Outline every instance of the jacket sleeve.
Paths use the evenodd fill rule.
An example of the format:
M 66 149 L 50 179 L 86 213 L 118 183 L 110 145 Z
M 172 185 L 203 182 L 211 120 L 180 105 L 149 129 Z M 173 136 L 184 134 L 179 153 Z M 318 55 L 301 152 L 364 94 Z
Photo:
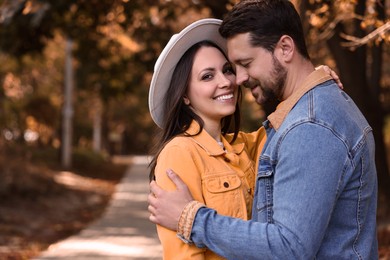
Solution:
M 185 148 L 185 145 L 172 145 L 168 144 L 160 153 L 155 171 L 156 181 L 160 187 L 166 190 L 174 190 L 176 188 L 172 181 L 166 176 L 166 170 L 169 168 L 176 172 L 188 186 L 194 198 L 199 201 L 204 202 L 202 195 L 201 179 L 200 170 L 190 150 Z M 177 237 L 176 232 L 167 229 L 161 226 L 157 225 L 157 232 L 163 248 L 164 259 L 192 259 L 203 260 L 205 249 L 200 249 L 193 245 L 186 244 Z

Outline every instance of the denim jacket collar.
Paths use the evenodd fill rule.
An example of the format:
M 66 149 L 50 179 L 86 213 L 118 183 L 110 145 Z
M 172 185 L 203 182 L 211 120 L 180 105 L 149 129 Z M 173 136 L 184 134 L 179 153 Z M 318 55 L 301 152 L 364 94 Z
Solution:
M 221 141 L 223 142 L 226 152 L 216 141 L 216 140 L 211 137 L 205 130 L 201 131 L 198 135 L 196 135 L 199 131 L 200 126 L 194 119 L 189 128 L 186 132 L 187 134 L 192 135 L 191 138 L 211 156 L 217 156 L 222 155 L 226 153 L 230 153 L 239 154 L 244 150 L 245 144 L 243 143 L 237 143 L 231 144 L 227 141 L 225 137 L 221 135 Z
M 333 78 L 323 69 L 319 69 L 314 71 L 306 78 L 302 84 L 302 86 L 289 97 L 278 105 L 276 110 L 267 117 L 272 127 L 276 130 L 278 130 L 285 118 L 301 97 L 311 89 L 320 84 Z

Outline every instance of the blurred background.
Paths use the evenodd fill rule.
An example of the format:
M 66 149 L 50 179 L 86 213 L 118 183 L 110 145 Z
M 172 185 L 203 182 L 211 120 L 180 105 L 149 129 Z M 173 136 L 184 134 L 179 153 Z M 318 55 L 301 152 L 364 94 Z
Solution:
M 0 256 L 27 257 L 32 256 L 54 241 L 70 235 L 101 214 L 116 184 L 123 175 L 125 167 L 112 161 L 114 157 L 120 155 L 149 154 L 156 128 L 148 112 L 148 92 L 154 64 L 159 54 L 172 35 L 197 19 L 209 17 L 222 18 L 236 1 L 230 0 L 209 1 L 203 0 L 25 0 L 0 0 Z M 311 56 L 315 65 L 325 64 L 337 71 L 347 92 L 355 101 L 373 127 L 376 139 L 377 165 L 380 193 L 378 212 L 380 242 L 383 250 L 390 245 L 389 227 L 390 217 L 390 178 L 389 171 L 390 137 L 390 0 L 295 0 L 295 4 L 301 15 Z M 243 131 L 254 131 L 274 107 L 260 107 L 254 103 L 250 93 L 245 92 L 243 108 Z M 93 183 L 92 188 L 77 187 L 64 183 L 60 177 L 81 176 Z M 46 225 L 51 225 L 47 232 L 36 232 Z

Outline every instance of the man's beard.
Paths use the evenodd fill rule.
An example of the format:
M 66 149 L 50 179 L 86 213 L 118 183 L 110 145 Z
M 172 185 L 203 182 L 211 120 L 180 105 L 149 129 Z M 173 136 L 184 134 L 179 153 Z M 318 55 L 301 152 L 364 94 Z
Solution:
M 271 70 L 270 75 L 268 82 L 262 82 L 262 83 L 258 80 L 253 79 L 248 81 L 243 84 L 247 88 L 259 87 L 262 92 L 262 97 L 261 99 L 263 104 L 270 103 L 276 101 L 281 101 L 283 96 L 283 91 L 284 91 L 287 74 L 287 71 L 276 58 L 273 54 L 272 56 L 273 66 L 272 72 Z
M 272 56 L 273 64 L 273 69 L 271 72 L 271 79 L 273 79 L 272 85 L 271 85 L 269 89 L 271 90 L 273 94 L 272 93 L 274 100 L 275 98 L 279 101 L 282 101 L 283 97 L 283 92 L 284 92 L 287 75 L 287 71 L 282 65 L 276 58 L 273 54 Z

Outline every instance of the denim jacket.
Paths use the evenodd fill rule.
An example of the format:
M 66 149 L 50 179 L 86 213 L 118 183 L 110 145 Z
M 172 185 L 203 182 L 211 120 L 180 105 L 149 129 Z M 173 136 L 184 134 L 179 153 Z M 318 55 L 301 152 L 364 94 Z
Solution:
M 378 251 L 376 233 L 377 180 L 374 156 L 374 140 L 371 128 L 359 110 L 347 94 L 338 88 L 334 81 L 325 77 L 321 71 L 315 71 L 305 81 L 306 86 L 300 89 L 301 93 L 296 94 L 280 104 L 276 111 L 264 123 L 267 133 L 267 140 L 259 160 L 258 172 L 252 216 L 252 220 L 246 221 L 220 216 L 214 211 L 207 208 L 201 208 L 196 215 L 192 228 L 191 239 L 198 247 L 207 247 L 213 251 L 229 259 L 378 259 Z

